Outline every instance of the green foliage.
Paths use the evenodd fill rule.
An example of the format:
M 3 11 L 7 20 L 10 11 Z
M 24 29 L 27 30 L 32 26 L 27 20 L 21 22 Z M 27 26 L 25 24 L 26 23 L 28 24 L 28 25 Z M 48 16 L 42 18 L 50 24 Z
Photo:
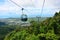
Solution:
M 6 35 L 15 29 L 17 29 L 11 25 L 3 25 L 5 26 L 0 26 L 0 40 L 3 40 Z
M 4 40 L 60 40 L 60 12 L 58 13 L 57 13 L 53 16 L 55 17 L 51 17 L 38 24 L 39 23 L 35 21 L 31 21 L 31 26 L 30 27 L 22 28 L 17 29 L 12 32 L 6 36 Z

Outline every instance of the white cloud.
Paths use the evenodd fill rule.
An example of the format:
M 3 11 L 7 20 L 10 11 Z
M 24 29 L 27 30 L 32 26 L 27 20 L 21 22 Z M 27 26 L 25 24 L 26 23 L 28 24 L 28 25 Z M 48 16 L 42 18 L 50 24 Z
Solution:
M 11 0 L 13 1 L 22 7 L 26 8 L 30 7 L 31 8 L 41 8 L 44 0 Z M 1 9 L 0 10 L 11 10 L 9 11 L 14 10 L 12 11 L 16 10 L 19 10 L 19 7 L 15 5 L 15 4 L 8 0 L 9 1 L 5 1 L 7 2 L 2 6 L 0 6 Z M 54 1 L 56 0 L 45 0 L 45 3 L 44 8 L 58 8 L 60 5 L 58 4 L 60 1 L 58 0 Z M 57 6 L 56 7 L 56 5 L 57 5 Z M 20 7 L 20 9 L 21 9 L 21 8 Z
M 28 13 L 30 14 L 32 13 L 35 14 L 35 13 L 41 13 L 41 8 L 42 8 L 42 5 L 44 0 L 11 0 L 13 1 L 22 7 L 24 7 L 25 9 L 28 10 L 28 12 L 27 11 L 23 11 L 28 14 Z M 2 5 L 0 5 L 0 11 L 2 11 L 2 12 L 13 12 L 17 14 L 20 14 L 21 13 L 21 8 L 16 5 L 15 4 L 8 0 L 5 1 L 5 4 Z M 49 13 L 50 11 L 52 12 L 52 8 L 54 10 L 53 13 L 60 10 L 60 9 L 55 9 L 55 8 L 60 8 L 60 0 L 45 0 L 44 10 L 43 13 Z M 46 10 L 46 9 L 48 9 Z M 51 9 L 51 10 L 50 10 Z M 47 11 L 48 10 L 48 11 Z

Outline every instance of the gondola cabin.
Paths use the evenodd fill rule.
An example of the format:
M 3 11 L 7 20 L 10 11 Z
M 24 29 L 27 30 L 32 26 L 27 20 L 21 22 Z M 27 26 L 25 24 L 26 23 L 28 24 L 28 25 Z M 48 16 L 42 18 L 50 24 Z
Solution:
M 26 14 L 22 14 L 21 17 L 21 21 L 26 22 L 28 19 Z

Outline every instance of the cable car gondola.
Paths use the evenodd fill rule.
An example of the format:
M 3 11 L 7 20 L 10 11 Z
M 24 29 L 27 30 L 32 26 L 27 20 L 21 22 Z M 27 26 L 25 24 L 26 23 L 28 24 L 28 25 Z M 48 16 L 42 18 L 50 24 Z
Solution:
M 24 8 L 22 8 L 22 10 L 21 21 L 23 21 L 24 22 L 28 20 L 27 16 L 28 15 L 24 14 L 23 13 Z
M 21 21 L 25 22 L 25 21 L 29 20 L 28 19 L 26 14 L 22 14 L 21 17 Z

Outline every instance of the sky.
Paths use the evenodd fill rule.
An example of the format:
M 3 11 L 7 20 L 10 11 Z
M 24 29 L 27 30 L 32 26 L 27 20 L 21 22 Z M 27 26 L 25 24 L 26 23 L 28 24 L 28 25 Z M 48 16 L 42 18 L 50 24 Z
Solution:
M 11 18 L 9 17 L 13 18 L 11 17 L 16 18 L 21 17 L 22 13 L 22 12 L 21 8 L 25 8 L 24 9 L 23 13 L 25 14 L 29 17 L 37 17 L 35 16 L 44 17 L 50 17 L 54 16 L 55 12 L 58 12 L 60 9 L 60 0 L 45 0 L 45 3 L 43 8 L 43 12 L 41 14 L 41 11 L 43 3 L 44 0 L 11 0 L 13 1 L 20 6 L 21 7 L 19 7 L 13 3 L 9 0 L 0 0 L 0 18 Z

